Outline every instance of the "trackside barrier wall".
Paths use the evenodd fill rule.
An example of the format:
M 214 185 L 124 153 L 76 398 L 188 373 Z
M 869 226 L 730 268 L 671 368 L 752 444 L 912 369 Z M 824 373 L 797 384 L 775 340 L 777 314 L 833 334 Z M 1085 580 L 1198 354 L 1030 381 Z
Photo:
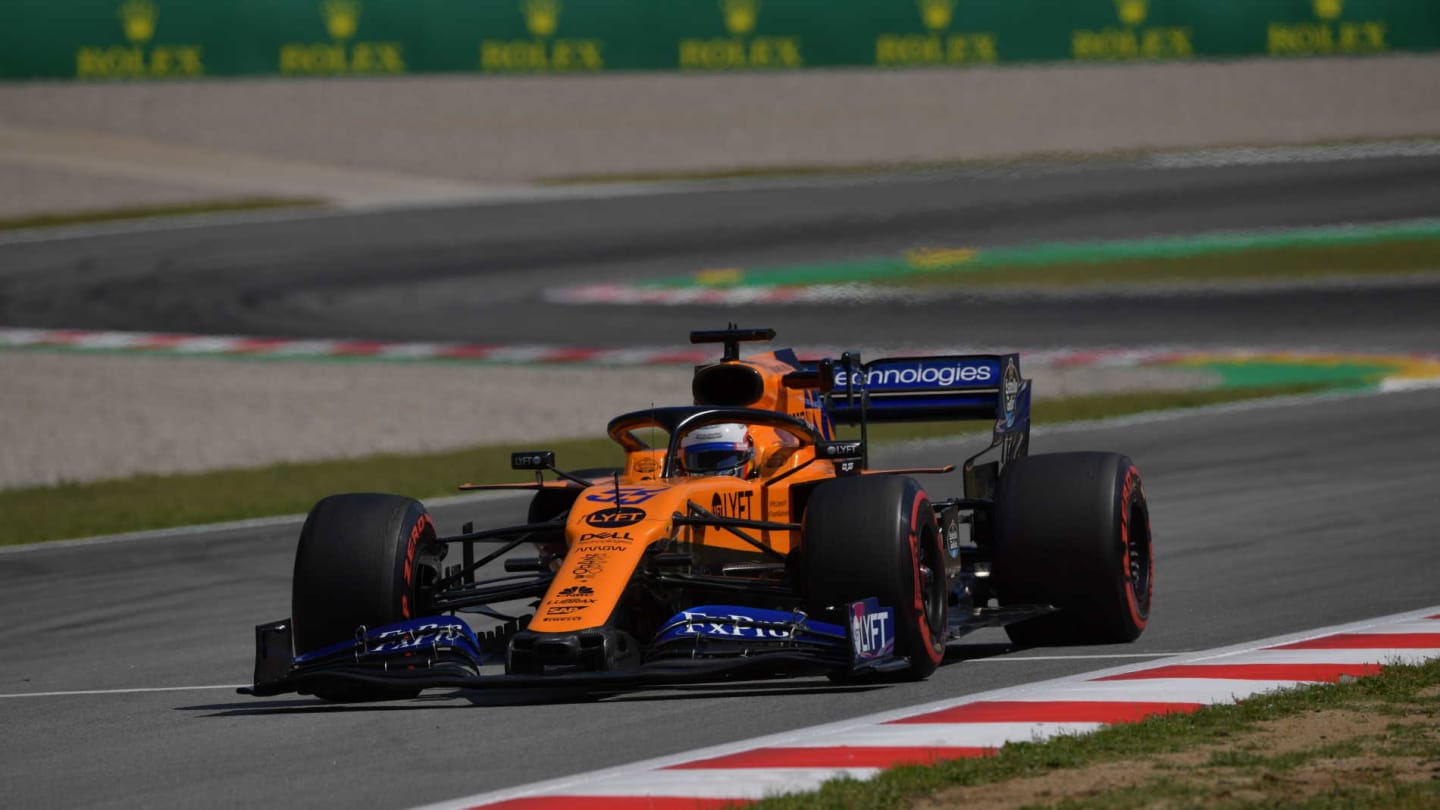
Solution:
M 547 72 L 783 70 L 842 66 L 963 66 L 1033 62 L 1069 62 L 1359 55 L 1440 49 L 1440 0 L 3 0 L 0 4 L 0 78 L 148 79 L 246 75 L 313 76 L 425 73 L 543 73 Z

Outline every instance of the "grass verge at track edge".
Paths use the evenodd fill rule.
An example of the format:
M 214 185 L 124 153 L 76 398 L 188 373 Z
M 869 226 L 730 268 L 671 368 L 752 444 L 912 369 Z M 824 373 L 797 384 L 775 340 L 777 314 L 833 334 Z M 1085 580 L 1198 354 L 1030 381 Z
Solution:
M 995 807 L 1060 806 L 1070 809 L 1167 806 L 1204 807 L 1434 807 L 1440 800 L 1440 781 L 1430 776 L 1440 756 L 1440 740 L 1433 732 L 1440 715 L 1440 659 L 1417 665 L 1388 666 L 1375 676 L 1260 695 L 1235 704 L 1214 705 L 1194 712 L 1158 715 L 1140 722 L 1111 726 L 1084 736 L 1061 736 L 1045 742 L 1005 745 L 995 756 L 949 760 L 932 766 L 901 766 L 867 781 L 837 780 L 812 793 L 768 799 L 748 806 L 762 810 L 810 810 L 814 808 L 943 808 L 982 805 Z M 1294 722 L 1288 743 L 1278 743 L 1277 722 L 1297 719 L 1326 725 L 1324 739 L 1294 739 Z M 1346 719 L 1383 715 L 1379 728 L 1347 728 Z M 1304 778 L 1309 771 L 1327 771 L 1336 777 L 1330 785 Z
M 326 200 L 315 198 L 248 197 L 166 205 L 140 206 L 27 215 L 0 219 L 0 231 L 35 229 L 142 219 L 289 208 L 310 208 L 328 205 Z
M 1422 220 L 1130 240 L 1054 243 L 988 248 L 962 246 L 920 247 L 898 256 L 766 267 L 705 269 L 686 276 L 656 279 L 635 285 L 641 289 L 680 289 L 783 288 L 845 284 L 915 287 L 1073 286 L 1146 283 L 1268 281 L 1359 276 L 1390 276 L 1440 271 L 1440 220 Z

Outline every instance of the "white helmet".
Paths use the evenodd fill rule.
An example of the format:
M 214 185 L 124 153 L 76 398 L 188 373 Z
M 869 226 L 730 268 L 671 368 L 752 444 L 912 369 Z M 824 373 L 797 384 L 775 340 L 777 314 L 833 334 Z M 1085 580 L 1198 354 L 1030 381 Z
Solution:
M 722 423 L 705 426 L 691 431 L 681 438 L 680 447 L 682 473 L 689 475 L 732 475 L 743 478 L 748 474 L 750 465 L 754 457 L 754 442 L 745 425 L 737 423 Z

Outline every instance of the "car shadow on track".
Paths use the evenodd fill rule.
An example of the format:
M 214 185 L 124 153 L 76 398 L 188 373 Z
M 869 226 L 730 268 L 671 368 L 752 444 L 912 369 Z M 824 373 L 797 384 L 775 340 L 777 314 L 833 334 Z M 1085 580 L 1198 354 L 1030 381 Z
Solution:
M 310 697 L 290 697 L 282 700 L 266 699 L 254 699 L 242 702 L 201 704 L 175 707 L 176 711 L 197 713 L 198 717 L 215 718 L 227 718 L 257 716 L 349 713 L 353 712 L 408 711 L 470 708 L 465 704 L 455 702 L 462 695 L 452 692 L 438 693 L 434 695 L 425 695 L 414 699 L 385 702 L 333 703 Z
M 942 665 L 951 664 L 963 661 L 984 659 L 1017 652 L 1023 649 L 1013 644 L 1005 642 L 995 643 L 965 643 L 953 644 L 948 647 Z
M 461 690 L 439 691 L 411 699 L 387 702 L 329 703 L 310 697 L 300 697 L 180 706 L 176 710 L 201 713 L 203 717 L 234 717 L 388 711 L 408 711 L 539 705 L 583 704 L 603 702 L 641 702 L 731 697 L 760 697 L 787 694 L 806 694 L 860 692 L 883 687 L 880 683 L 850 684 L 833 684 L 811 680 L 804 682 L 746 682 L 742 684 L 694 684 L 621 691 L 523 690 L 469 691 Z
M 889 687 L 892 683 L 882 680 L 859 680 L 848 683 L 833 683 L 814 677 L 801 679 L 752 680 L 743 682 L 686 684 L 625 690 L 511 689 L 488 691 L 440 690 L 411 699 L 388 702 L 351 703 L 328 703 L 312 697 L 286 697 L 282 699 L 257 699 L 176 707 L 178 711 L 205 712 L 204 717 L 231 717 L 388 711 L 405 711 L 561 704 L 656 702 L 702 698 L 767 697 L 784 695 L 835 694 L 859 693 Z M 1016 652 L 1017 648 L 1007 643 L 955 644 L 947 649 L 944 661 L 946 665 Z

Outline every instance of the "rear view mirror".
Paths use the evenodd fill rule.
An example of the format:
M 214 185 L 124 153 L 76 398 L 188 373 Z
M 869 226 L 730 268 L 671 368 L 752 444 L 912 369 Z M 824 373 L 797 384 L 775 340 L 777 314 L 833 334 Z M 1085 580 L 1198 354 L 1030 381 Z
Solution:
M 542 451 L 525 451 L 512 453 L 511 464 L 513 470 L 543 470 L 555 468 L 555 451 L 544 450 Z
M 862 469 L 864 462 L 864 443 L 860 440 L 845 440 L 819 442 L 816 446 L 817 457 L 833 461 L 836 475 L 845 476 L 858 474 Z

